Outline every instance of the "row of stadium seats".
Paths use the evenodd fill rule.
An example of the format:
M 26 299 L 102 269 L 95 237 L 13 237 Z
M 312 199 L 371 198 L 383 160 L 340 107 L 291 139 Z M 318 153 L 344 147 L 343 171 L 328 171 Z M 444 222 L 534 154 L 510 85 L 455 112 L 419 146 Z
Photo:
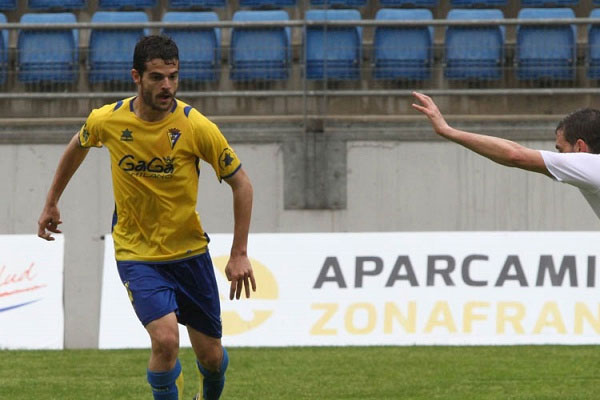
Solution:
M 572 25 L 527 25 L 517 27 L 515 60 L 518 79 L 542 79 L 569 80 L 575 77 L 576 51 L 576 27 Z M 232 29 L 229 60 L 231 80 L 274 80 L 287 79 L 292 61 L 291 27 L 236 27 Z M 505 28 L 499 25 L 479 26 L 453 26 L 446 28 L 444 54 L 445 76 L 450 79 L 480 79 L 489 80 L 501 78 L 505 61 Z M 76 29 L 53 30 L 27 29 L 18 33 L 16 64 L 21 82 L 73 82 L 79 69 L 78 33 Z M 373 79 L 430 79 L 433 62 L 433 26 L 397 26 L 376 27 L 373 42 Z M 306 78 L 317 80 L 327 79 L 336 80 L 359 79 L 362 60 L 362 26 L 327 26 L 311 25 L 306 28 L 304 43 Z M 91 29 L 87 62 L 89 82 L 129 81 L 133 48 L 139 37 L 149 32 L 142 29 Z M 221 33 L 219 28 L 171 28 L 162 30 L 177 42 L 180 49 L 180 79 L 194 81 L 213 81 L 218 79 L 221 62 Z M 600 79 L 600 25 L 590 27 L 588 35 L 588 77 Z M 432 20 L 432 14 L 429 9 L 379 9 L 375 20 Z M 92 22 L 131 23 L 149 21 L 146 13 L 138 11 L 122 12 L 99 11 L 93 15 Z M 234 13 L 233 21 L 289 21 L 289 16 L 285 10 L 245 10 Z M 360 12 L 354 9 L 334 10 L 311 9 L 305 13 L 308 21 L 360 20 Z M 495 9 L 452 9 L 447 16 L 448 20 L 503 19 L 502 11 Z M 219 21 L 215 12 L 167 12 L 162 19 L 166 22 Z M 22 15 L 21 23 L 76 23 L 73 13 L 31 14 Z M 521 9 L 518 18 L 575 18 L 571 8 L 551 9 Z M 0 82 L 4 80 L 8 66 L 7 48 L 8 36 L 5 30 L 0 37 Z M 589 17 L 600 18 L 600 9 L 594 9 Z M 7 19 L 0 13 L 0 23 Z
M 82 9 L 86 7 L 86 0 L 28 0 L 28 8 L 34 10 L 49 10 L 53 9 L 72 10 Z M 157 5 L 157 0 L 98 0 L 98 8 L 103 9 L 139 9 L 152 8 Z M 169 0 L 169 8 L 205 8 L 226 7 L 226 0 Z M 432 8 L 439 5 L 439 0 L 378 0 L 383 7 L 394 7 Z M 508 0 L 449 0 L 451 7 L 502 7 L 508 5 Z M 522 7 L 569 7 L 578 5 L 580 0 L 520 0 Z M 297 0 L 239 0 L 240 6 L 256 7 L 261 6 L 288 7 L 296 5 Z M 367 0 L 310 0 L 310 5 L 324 5 L 354 7 L 358 7 L 367 5 Z M 15 10 L 17 5 L 17 0 L 0 0 L 0 10 Z M 600 0 L 592 0 L 592 4 L 600 5 Z

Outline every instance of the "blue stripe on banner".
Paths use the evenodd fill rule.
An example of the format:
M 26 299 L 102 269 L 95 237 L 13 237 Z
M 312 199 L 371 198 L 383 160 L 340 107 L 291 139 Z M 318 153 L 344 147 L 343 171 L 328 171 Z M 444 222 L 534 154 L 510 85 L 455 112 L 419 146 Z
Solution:
M 42 299 L 37 299 L 24 303 L 15 305 L 3 308 L 0 308 L 0 312 L 8 311 L 13 309 L 25 306 L 38 301 Z

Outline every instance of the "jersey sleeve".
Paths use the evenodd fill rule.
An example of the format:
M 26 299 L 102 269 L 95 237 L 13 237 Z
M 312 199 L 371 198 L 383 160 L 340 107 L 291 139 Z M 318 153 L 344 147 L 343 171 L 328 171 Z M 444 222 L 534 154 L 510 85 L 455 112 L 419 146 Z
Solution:
M 541 150 L 540 151 L 547 169 L 556 180 L 593 192 L 600 192 L 600 155 L 588 153 L 559 153 Z
M 241 162 L 233 149 L 231 148 L 226 139 L 217 126 L 194 109 L 189 116 L 192 120 L 192 124 L 194 131 L 194 141 L 200 158 L 210 164 L 214 170 L 219 180 L 226 179 L 234 175 L 241 167 Z
M 98 115 L 98 110 L 93 110 L 88 117 L 86 121 L 79 131 L 79 142 L 81 146 L 85 148 L 94 147 L 102 147 L 102 143 L 100 137 L 101 128 L 100 130 L 101 121 Z

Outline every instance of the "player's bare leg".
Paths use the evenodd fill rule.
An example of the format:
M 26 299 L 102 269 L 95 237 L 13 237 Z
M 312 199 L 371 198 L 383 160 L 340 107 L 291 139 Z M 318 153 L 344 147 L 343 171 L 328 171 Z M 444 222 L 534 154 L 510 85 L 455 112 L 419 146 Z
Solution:
M 199 391 L 195 398 L 198 400 L 202 399 L 207 400 L 218 400 L 222 392 L 225 381 L 225 373 L 229 361 L 227 352 L 222 346 L 220 338 L 211 337 L 188 326 L 188 331 L 191 343 L 197 359 L 197 363 L 200 381 Z
M 180 363 L 178 359 L 179 345 L 179 335 L 177 319 L 174 313 L 171 313 L 149 323 L 146 327 L 151 339 L 151 354 L 148 366 L 147 377 L 152 389 L 155 400 L 180 400 L 183 393 L 183 375 Z

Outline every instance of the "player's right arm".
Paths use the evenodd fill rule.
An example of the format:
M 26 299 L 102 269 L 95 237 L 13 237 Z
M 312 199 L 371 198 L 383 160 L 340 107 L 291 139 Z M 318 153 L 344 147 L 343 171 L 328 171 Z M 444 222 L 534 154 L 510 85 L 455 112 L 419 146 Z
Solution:
M 462 131 L 451 127 L 446 121 L 436 105 L 430 97 L 420 93 L 413 92 L 414 97 L 418 100 L 419 104 L 412 104 L 412 107 L 424 114 L 428 117 L 436 133 L 445 138 L 461 145 L 489 159 L 505 166 L 514 167 L 544 174 L 552 178 L 553 176 L 546 167 L 544 160 L 540 151 L 528 148 L 517 143 L 506 139 L 474 133 Z
M 58 202 L 69 181 L 85 158 L 89 150 L 89 147 L 81 147 L 79 139 L 79 133 L 76 133 L 67 146 L 60 160 L 52 183 L 47 195 L 44 207 L 38 221 L 38 236 L 46 240 L 50 241 L 54 240 L 51 233 L 61 233 L 57 226 L 62 222 L 60 218 L 60 213 L 58 207 Z

